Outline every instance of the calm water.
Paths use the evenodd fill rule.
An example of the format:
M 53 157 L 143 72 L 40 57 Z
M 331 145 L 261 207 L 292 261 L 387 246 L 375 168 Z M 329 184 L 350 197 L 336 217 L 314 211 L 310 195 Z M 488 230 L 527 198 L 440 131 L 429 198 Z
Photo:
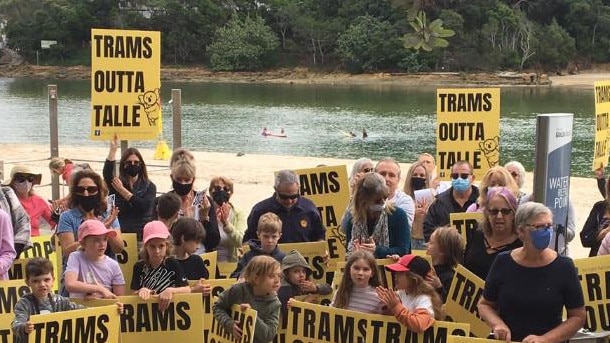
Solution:
M 435 102 L 436 88 L 406 88 L 385 86 L 311 85 L 278 85 L 163 82 L 162 94 L 164 101 L 164 135 L 171 147 L 171 106 L 168 102 L 172 88 L 182 88 L 183 116 L 183 145 L 194 150 L 350 158 L 369 157 L 375 160 L 388 155 L 405 162 L 411 162 L 423 151 L 435 153 Z M 533 164 L 536 114 L 558 112 L 574 113 L 573 175 L 590 176 L 594 131 L 593 90 L 550 88 L 504 88 L 501 92 L 501 163 L 515 159 L 520 161 L 531 171 Z M 90 89 L 89 81 L 48 81 L 0 78 L 0 143 L 11 142 L 49 143 L 47 83 L 58 84 L 59 107 L 60 144 L 106 145 L 106 143 L 89 141 Z M 284 128 L 289 138 L 264 138 L 259 134 L 264 126 L 275 132 Z M 369 135 L 367 140 L 347 138 L 344 133 L 352 130 L 360 135 L 362 128 L 366 128 Z M 154 147 L 154 142 L 133 142 L 135 146 Z

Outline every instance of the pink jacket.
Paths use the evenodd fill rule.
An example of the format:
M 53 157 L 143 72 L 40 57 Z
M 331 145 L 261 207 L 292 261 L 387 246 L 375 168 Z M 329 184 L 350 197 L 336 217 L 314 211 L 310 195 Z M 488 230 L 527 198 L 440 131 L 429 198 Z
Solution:
M 8 271 L 11 267 L 16 256 L 16 252 L 14 248 L 13 229 L 11 221 L 10 215 L 4 211 L 0 209 L 0 280 L 4 280 L 8 279 Z

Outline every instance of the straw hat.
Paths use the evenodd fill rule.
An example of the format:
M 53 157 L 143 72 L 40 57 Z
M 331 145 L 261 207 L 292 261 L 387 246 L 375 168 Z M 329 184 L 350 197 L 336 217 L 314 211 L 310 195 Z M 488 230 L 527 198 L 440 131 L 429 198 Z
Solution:
M 16 175 L 19 174 L 32 175 L 34 178 L 33 184 L 38 186 L 41 182 L 42 176 L 42 174 L 37 174 L 32 172 L 32 171 L 28 166 L 22 165 L 16 165 L 11 169 L 10 178 L 4 185 L 4 186 L 8 186 L 9 185 L 13 182 Z

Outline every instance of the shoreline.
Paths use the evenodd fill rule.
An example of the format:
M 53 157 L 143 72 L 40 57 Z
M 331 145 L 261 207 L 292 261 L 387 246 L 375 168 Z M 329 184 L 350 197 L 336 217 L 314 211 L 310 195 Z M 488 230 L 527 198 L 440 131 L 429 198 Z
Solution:
M 195 190 L 201 190 L 208 187 L 210 179 L 214 176 L 225 176 L 234 182 L 235 193 L 231 201 L 246 213 L 250 212 L 251 207 L 258 202 L 269 197 L 273 192 L 273 172 L 282 169 L 291 169 L 312 168 L 320 164 L 331 166 L 338 165 L 345 165 L 349 174 L 355 159 L 345 159 L 278 155 L 250 154 L 238 156 L 232 153 L 226 153 L 199 151 L 192 151 L 195 156 L 198 177 L 195 181 Z M 46 199 L 51 199 L 50 173 L 48 167 L 50 153 L 48 145 L 32 144 L 0 143 L 0 161 L 4 161 L 4 179 L 9 179 L 11 168 L 18 163 L 28 165 L 34 172 L 42 174 L 42 184 L 36 187 L 36 193 Z M 583 258 L 588 256 L 589 248 L 583 248 L 580 242 L 579 234 L 594 203 L 603 199 L 597 190 L 595 178 L 570 177 L 570 198 L 575 208 L 576 216 L 575 238 L 569 245 L 571 256 L 575 258 Z M 69 158 L 77 162 L 86 160 L 95 171 L 101 174 L 103 164 L 108 152 L 108 146 L 90 145 L 82 146 L 60 145 L 59 157 Z M 168 161 L 153 160 L 154 149 L 141 148 L 138 147 L 148 165 L 149 178 L 156 184 L 158 193 L 171 190 Z M 523 191 L 528 193 L 532 192 L 533 172 L 527 172 Z M 400 163 L 403 176 L 400 183 L 401 189 L 410 163 Z
M 459 72 L 402 73 L 349 74 L 341 72 L 319 72 L 303 68 L 282 68 L 274 70 L 255 72 L 215 72 L 205 68 L 195 67 L 162 67 L 161 72 L 161 81 L 192 82 L 294 84 L 301 84 L 379 86 L 406 87 L 424 86 L 493 87 L 568 87 L 593 89 L 593 82 L 601 80 L 610 80 L 610 72 L 603 70 L 588 70 L 577 75 L 554 76 L 540 75 L 540 84 L 531 81 L 530 76 L 537 74 L 524 72 L 467 73 Z M 0 65 L 0 77 L 15 78 L 26 78 L 56 80 L 85 80 L 90 78 L 90 66 L 35 66 L 27 64 L 16 66 Z

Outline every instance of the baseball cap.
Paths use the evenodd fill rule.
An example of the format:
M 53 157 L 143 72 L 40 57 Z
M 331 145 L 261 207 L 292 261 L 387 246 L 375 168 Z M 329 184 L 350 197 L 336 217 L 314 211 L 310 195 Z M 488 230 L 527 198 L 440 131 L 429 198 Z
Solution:
M 419 256 L 411 254 L 408 254 L 401 257 L 396 263 L 384 266 L 389 270 L 396 272 L 403 272 L 410 271 L 421 276 L 425 278 L 430 271 L 431 267 L 429 263 L 423 258 Z
M 42 174 L 37 174 L 32 171 L 28 166 L 22 165 L 16 165 L 11 169 L 10 178 L 4 185 L 6 185 L 5 186 L 10 184 L 14 179 L 15 175 L 20 174 L 32 175 L 34 178 L 33 184 L 37 185 L 41 184 Z
M 113 230 L 107 229 L 104 223 L 99 220 L 95 219 L 90 219 L 85 221 L 78 227 L 78 238 L 79 242 L 83 241 L 86 236 L 92 236 L 105 235 L 109 237 L 113 237 L 117 236 L 117 232 Z
M 166 239 L 170 237 L 170 233 L 168 229 L 165 224 L 161 221 L 151 221 L 144 226 L 143 231 L 143 244 L 146 244 L 150 239 L 157 238 L 161 238 Z

